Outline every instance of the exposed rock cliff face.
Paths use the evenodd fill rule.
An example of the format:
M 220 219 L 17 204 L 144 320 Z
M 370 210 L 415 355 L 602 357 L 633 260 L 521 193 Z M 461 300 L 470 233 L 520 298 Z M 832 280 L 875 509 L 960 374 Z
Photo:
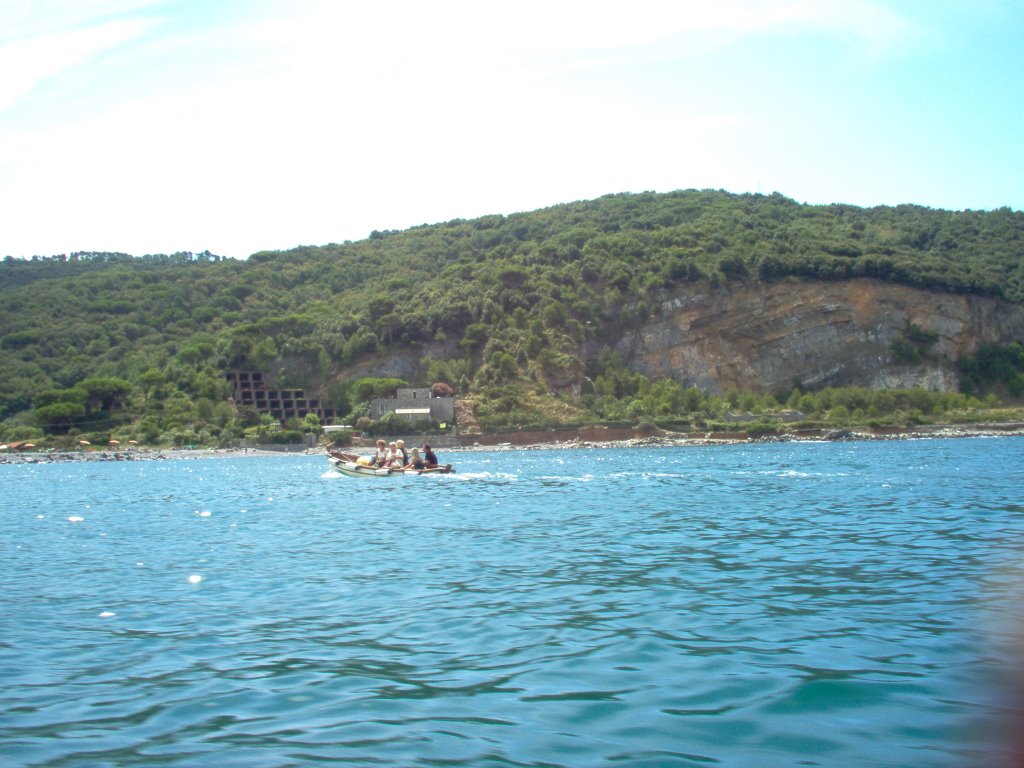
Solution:
M 899 388 L 918 386 L 941 391 L 956 391 L 958 383 L 954 365 L 956 358 L 973 353 L 981 343 L 1024 340 L 1024 307 L 985 297 L 937 293 L 870 280 L 819 282 L 793 280 L 765 285 L 735 286 L 717 289 L 699 288 L 664 302 L 655 318 L 618 341 L 615 347 L 629 367 L 653 377 L 669 377 L 707 391 L 721 393 L 729 389 L 777 392 L 786 390 L 798 382 L 813 389 L 829 385 Z M 936 335 L 934 343 L 927 344 L 928 358 L 915 366 L 897 363 L 891 344 L 906 335 L 911 325 Z
M 628 367 L 654 378 L 668 377 L 719 395 L 732 388 L 742 391 L 786 392 L 797 383 L 812 389 L 828 386 L 862 386 L 872 388 L 909 388 L 917 386 L 939 391 L 956 391 L 959 385 L 954 362 L 988 342 L 1008 343 L 1024 339 L 1024 306 L 986 297 L 938 293 L 865 279 L 839 282 L 785 281 L 768 284 L 732 285 L 715 289 L 700 284 L 663 302 L 648 322 L 607 344 L 618 350 Z M 393 349 L 348 368 L 339 378 L 350 379 L 365 376 L 395 377 L 414 381 L 424 355 L 442 359 L 465 354 L 454 341 Z M 927 358 L 916 365 L 901 364 L 894 357 L 892 343 L 906 336 L 911 325 L 935 336 L 935 342 L 920 345 Z M 595 358 L 605 343 L 591 341 L 581 352 L 585 358 Z M 566 394 L 578 390 L 580 381 L 548 382 Z

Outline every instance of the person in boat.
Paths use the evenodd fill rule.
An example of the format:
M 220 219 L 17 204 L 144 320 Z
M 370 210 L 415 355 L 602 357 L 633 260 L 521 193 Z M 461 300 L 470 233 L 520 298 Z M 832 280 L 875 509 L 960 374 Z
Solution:
M 398 439 L 395 443 L 397 449 L 401 457 L 399 466 L 404 467 L 409 464 L 409 454 L 405 447 L 404 440 Z
M 424 444 L 423 449 L 423 460 L 426 468 L 437 468 L 439 465 L 437 457 L 433 452 L 429 444 Z
M 385 461 L 382 466 L 390 468 L 399 468 L 404 466 L 405 462 L 403 454 L 398 448 L 396 441 L 392 441 L 388 446 L 386 453 Z
M 412 447 L 408 463 L 405 467 L 405 469 L 410 469 L 421 470 L 426 468 L 426 464 L 421 456 L 418 448 Z
M 376 442 L 376 446 L 373 458 L 374 464 L 378 467 L 384 467 L 388 457 L 387 454 L 387 443 L 382 439 L 378 439 Z

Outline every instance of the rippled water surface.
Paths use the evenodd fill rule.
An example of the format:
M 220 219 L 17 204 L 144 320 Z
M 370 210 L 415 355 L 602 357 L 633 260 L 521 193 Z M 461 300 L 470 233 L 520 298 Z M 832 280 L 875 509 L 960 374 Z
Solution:
M 1020 438 L 836 444 L 770 444 L 727 447 L 447 453 L 456 475 L 372 480 L 330 476 L 323 457 L 301 456 L 0 467 L 0 550 L 3 584 L 0 626 L 0 760 L 12 765 L 296 766 L 331 763 L 367 766 L 461 765 L 484 766 L 968 766 L 998 761 L 1009 701 L 1024 532 L 1024 465 Z

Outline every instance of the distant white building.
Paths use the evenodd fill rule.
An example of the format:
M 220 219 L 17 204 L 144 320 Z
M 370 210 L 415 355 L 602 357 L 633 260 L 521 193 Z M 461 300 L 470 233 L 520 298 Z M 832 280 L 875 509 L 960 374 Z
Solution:
M 398 416 L 414 421 L 429 421 L 441 423 L 451 423 L 454 419 L 454 397 L 432 397 L 430 388 L 399 388 L 394 398 L 378 398 L 370 401 L 370 414 L 373 419 L 378 419 L 387 413 L 394 413 Z

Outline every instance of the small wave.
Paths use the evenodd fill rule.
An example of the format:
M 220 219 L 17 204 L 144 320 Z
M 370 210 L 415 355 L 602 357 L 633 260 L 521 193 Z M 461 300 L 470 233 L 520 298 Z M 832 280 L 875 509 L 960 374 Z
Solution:
M 505 483 L 520 480 L 520 476 L 514 473 L 500 472 L 469 472 L 467 473 L 455 473 L 451 475 L 447 475 L 444 477 L 454 480 L 494 481 L 505 482 Z
M 5 598 L 15 616 L 0 639 L 6 663 L 0 699 L 17 704 L 4 713 L 3 742 L 22 764 L 294 764 L 741 765 L 776 764 L 897 765 L 952 764 L 954 756 L 990 757 L 997 748 L 975 724 L 997 710 L 984 684 L 1013 668 L 1013 654 L 986 640 L 979 614 L 1007 638 L 1013 624 L 1024 522 L 1018 440 L 859 444 L 845 453 L 828 446 L 755 446 L 711 452 L 632 449 L 552 461 L 534 453 L 464 454 L 457 474 L 364 481 L 325 471 L 321 457 L 278 457 L 203 465 L 202 484 L 180 464 L 149 463 L 140 477 L 100 464 L 88 478 L 74 465 L 50 468 L 73 478 L 62 489 L 27 468 L 9 488 L 5 514 L 13 564 L 5 573 Z M 87 513 L 89 524 L 69 530 L 62 523 Z M 206 509 L 219 519 L 197 525 L 195 515 Z
M 767 475 L 780 477 L 781 478 L 802 478 L 821 477 L 823 473 L 814 473 L 795 470 L 784 470 L 782 471 L 772 471 L 761 473 Z

